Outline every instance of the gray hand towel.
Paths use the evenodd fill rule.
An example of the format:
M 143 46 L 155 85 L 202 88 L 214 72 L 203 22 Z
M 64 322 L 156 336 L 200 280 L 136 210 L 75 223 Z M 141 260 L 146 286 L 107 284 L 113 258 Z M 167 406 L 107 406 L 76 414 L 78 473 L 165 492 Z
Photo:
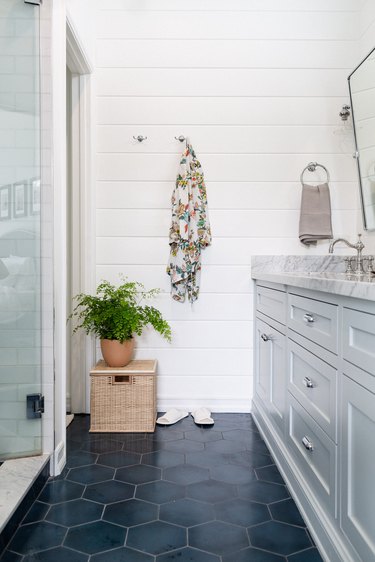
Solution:
M 316 244 L 317 240 L 328 239 L 333 239 L 332 229 L 330 195 L 328 182 L 320 185 L 314 186 L 306 184 L 302 184 L 302 191 L 301 206 L 299 228 L 299 238 L 302 243 L 306 245 Z

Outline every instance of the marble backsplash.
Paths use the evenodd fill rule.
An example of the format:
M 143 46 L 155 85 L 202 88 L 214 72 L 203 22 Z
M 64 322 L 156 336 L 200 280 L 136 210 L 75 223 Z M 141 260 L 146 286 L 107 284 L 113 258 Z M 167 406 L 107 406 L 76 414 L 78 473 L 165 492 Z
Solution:
M 297 255 L 280 255 L 274 256 L 264 255 L 252 256 L 251 267 L 252 273 L 257 273 L 264 272 L 271 273 L 288 272 L 292 273 L 301 272 L 323 272 L 345 273 L 345 257 L 352 257 L 354 256 L 320 255 L 309 256 Z

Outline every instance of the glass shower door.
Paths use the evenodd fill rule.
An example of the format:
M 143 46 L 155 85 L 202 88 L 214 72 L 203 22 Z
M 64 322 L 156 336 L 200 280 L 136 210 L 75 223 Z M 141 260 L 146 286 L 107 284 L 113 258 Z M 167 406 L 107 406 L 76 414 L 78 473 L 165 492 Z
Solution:
M 0 0 L 0 7 L 0 460 L 16 457 L 40 454 L 42 450 L 41 432 L 41 272 L 40 245 L 41 239 L 40 168 L 40 99 L 39 6 L 20 0 Z

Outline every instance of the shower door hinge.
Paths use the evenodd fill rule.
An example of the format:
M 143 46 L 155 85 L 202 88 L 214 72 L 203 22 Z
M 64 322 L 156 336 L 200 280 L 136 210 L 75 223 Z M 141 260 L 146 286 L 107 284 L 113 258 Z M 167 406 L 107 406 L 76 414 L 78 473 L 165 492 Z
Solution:
M 42 417 L 42 413 L 44 413 L 44 396 L 39 393 L 35 394 L 30 394 L 26 396 L 27 406 L 26 404 L 27 415 L 27 419 L 33 419 Z
M 24 0 L 24 4 L 25 3 L 36 5 L 41 5 L 42 1 L 43 0 Z

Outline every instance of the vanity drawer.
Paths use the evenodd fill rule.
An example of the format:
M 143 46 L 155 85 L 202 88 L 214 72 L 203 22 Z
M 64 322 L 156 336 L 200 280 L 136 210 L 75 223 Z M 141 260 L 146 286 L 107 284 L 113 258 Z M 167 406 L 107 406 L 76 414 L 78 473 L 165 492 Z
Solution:
M 336 415 L 337 403 L 336 399 L 337 385 L 337 371 L 332 367 L 322 360 L 291 340 L 288 343 L 289 366 L 288 389 L 332 440 L 336 441 Z
M 375 315 L 361 311 L 348 308 L 343 308 L 343 357 L 351 363 L 363 369 L 375 377 Z
M 278 290 L 256 285 L 256 302 L 257 310 L 270 318 L 274 319 L 280 323 L 286 325 L 286 293 Z
M 337 305 L 329 304 L 325 302 L 296 295 L 289 294 L 288 307 L 288 313 L 289 327 L 309 339 L 330 351 L 337 354 L 338 346 L 338 309 Z
M 293 456 L 303 477 L 306 481 L 309 488 L 311 488 L 312 494 L 320 500 L 334 517 L 336 517 L 336 466 L 337 448 L 335 444 L 318 425 L 304 409 L 294 397 L 289 392 L 289 415 L 288 442 Z

